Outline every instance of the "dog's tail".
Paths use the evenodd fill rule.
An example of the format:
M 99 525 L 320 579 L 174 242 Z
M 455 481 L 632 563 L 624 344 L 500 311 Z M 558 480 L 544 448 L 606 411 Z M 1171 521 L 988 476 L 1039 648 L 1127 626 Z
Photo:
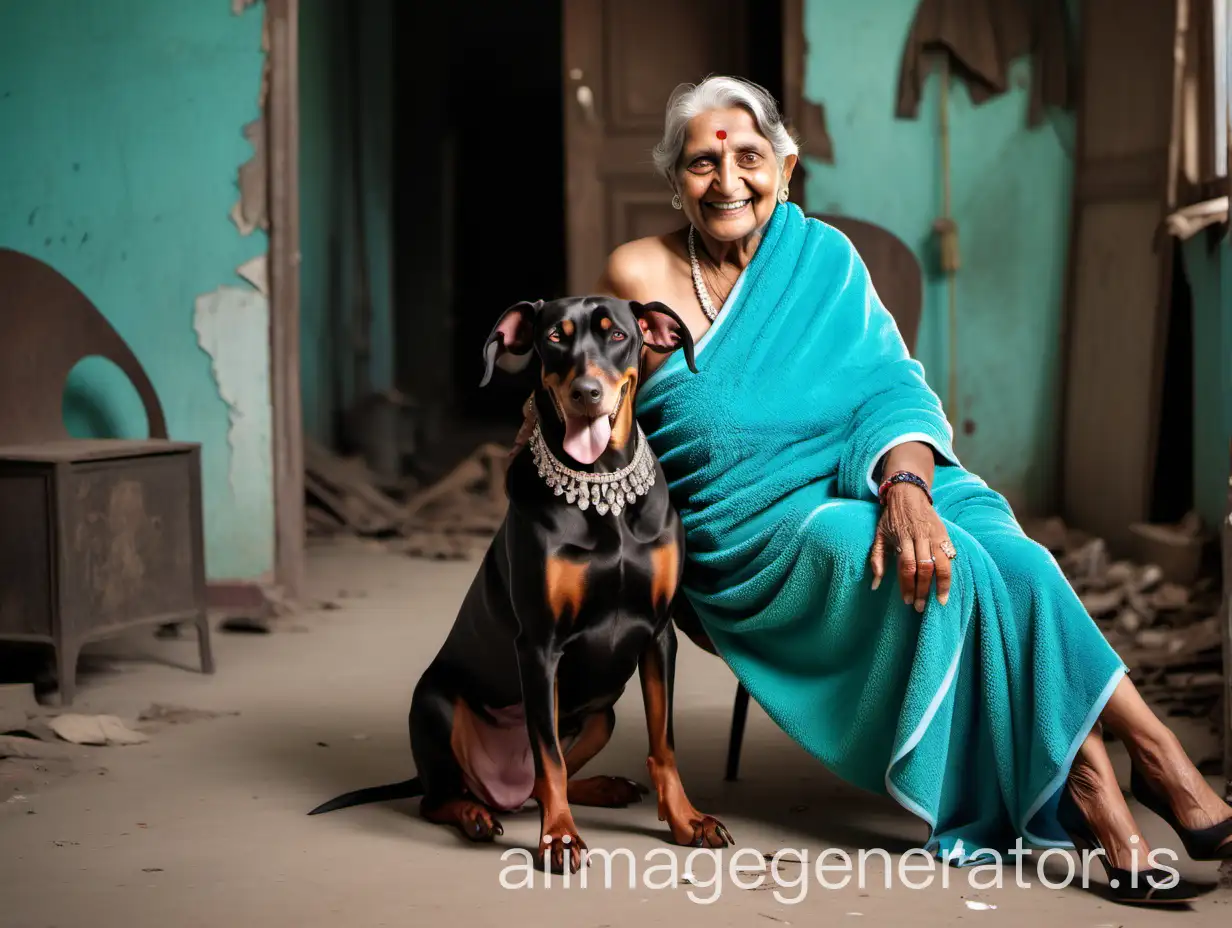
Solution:
M 320 805 L 307 814 L 314 815 L 362 804 L 417 797 L 423 794 L 423 788 L 419 775 L 410 779 L 396 783 L 359 789 L 339 796 Z

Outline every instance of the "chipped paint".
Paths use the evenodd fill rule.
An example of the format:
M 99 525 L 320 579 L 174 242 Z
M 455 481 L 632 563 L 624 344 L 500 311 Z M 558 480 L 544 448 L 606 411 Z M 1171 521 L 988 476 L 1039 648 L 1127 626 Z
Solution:
M 809 100 L 805 100 L 798 128 L 802 136 L 801 143 L 801 154 L 811 157 L 824 164 L 835 164 L 833 143 L 827 127 L 825 110 L 822 104 Z
M 267 207 L 268 198 L 264 122 L 263 117 L 246 124 L 243 131 L 245 137 L 252 146 L 254 153 L 250 159 L 240 166 L 238 173 L 239 199 L 232 208 L 231 218 L 243 236 L 249 235 L 257 229 L 267 230 L 269 226 Z
M 255 486 L 252 478 L 271 474 L 271 413 L 268 338 L 269 326 L 269 302 L 260 292 L 236 287 L 223 286 L 201 295 L 195 301 L 194 326 L 199 346 L 211 358 L 211 369 L 221 397 L 228 409 L 229 423 L 227 438 L 229 447 L 228 480 L 232 495 L 240 511 L 249 512 L 249 504 L 268 509 L 270 487 L 263 480 Z
M 211 347 L 224 367 L 236 350 L 261 352 L 257 371 L 265 371 L 269 340 L 262 296 L 235 271 L 268 248 L 268 235 L 260 228 L 243 237 L 226 215 L 237 198 L 237 168 L 255 153 L 243 130 L 258 118 L 264 64 L 263 7 L 246 4 L 244 15 L 232 16 L 230 2 L 168 3 L 163 0 L 118 0 L 114 3 L 0 3 L 0 106 L 6 125 L 31 127 L 16 145 L 0 145 L 0 243 L 48 262 L 86 295 L 130 346 L 158 393 L 172 438 L 200 443 L 207 579 L 215 582 L 259 580 L 274 568 L 273 467 L 250 466 L 258 454 L 248 451 L 253 422 L 265 423 L 270 397 L 268 388 L 239 391 L 244 421 L 235 425 L 236 456 L 228 440 L 234 413 L 224 401 L 193 327 L 194 300 L 221 285 L 232 285 L 255 300 L 230 333 L 216 326 L 222 344 Z M 129 380 L 108 362 L 94 357 L 81 363 L 66 386 L 65 425 L 80 438 L 145 437 L 145 412 Z M 156 113 L 158 132 L 143 130 Z
M 253 285 L 262 296 L 269 298 L 268 261 L 267 254 L 261 254 L 240 265 L 236 270 L 238 275 Z

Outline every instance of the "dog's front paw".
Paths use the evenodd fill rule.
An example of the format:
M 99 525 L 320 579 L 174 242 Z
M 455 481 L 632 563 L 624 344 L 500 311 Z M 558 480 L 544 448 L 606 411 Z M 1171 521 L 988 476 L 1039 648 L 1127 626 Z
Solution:
M 712 816 L 695 813 L 693 815 L 671 822 L 670 825 L 675 843 L 683 846 L 713 848 L 727 847 L 734 845 L 734 840 L 726 827 L 717 819 Z
M 578 834 L 575 826 L 571 821 L 558 823 L 555 829 L 545 826 L 541 837 L 539 853 L 552 872 L 563 873 L 566 859 L 568 860 L 570 872 L 576 873 L 580 868 L 584 854 L 587 850 L 586 844 Z

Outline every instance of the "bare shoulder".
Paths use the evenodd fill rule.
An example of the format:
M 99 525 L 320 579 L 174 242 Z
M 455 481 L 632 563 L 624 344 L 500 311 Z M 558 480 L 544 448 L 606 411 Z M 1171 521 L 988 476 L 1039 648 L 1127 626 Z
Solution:
M 646 300 L 655 298 L 655 294 L 660 292 L 671 274 L 674 263 L 679 260 L 678 247 L 674 240 L 676 236 L 670 234 L 666 236 L 654 236 L 637 239 L 621 245 L 610 253 L 599 284 L 600 290 L 624 299 Z

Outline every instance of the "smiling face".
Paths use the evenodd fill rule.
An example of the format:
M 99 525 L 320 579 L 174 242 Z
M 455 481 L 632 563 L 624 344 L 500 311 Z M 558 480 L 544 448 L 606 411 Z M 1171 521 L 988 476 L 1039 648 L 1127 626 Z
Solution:
M 790 177 L 796 158 L 790 155 L 780 168 L 770 142 L 758 132 L 753 115 L 741 107 L 704 112 L 690 120 L 677 172 L 677 182 L 683 210 L 694 226 L 715 240 L 734 241 L 749 236 L 768 222 L 776 206 L 779 189 Z
M 591 465 L 610 447 L 622 451 L 634 430 L 633 408 L 638 381 L 641 348 L 667 354 L 682 348 L 688 368 L 696 374 L 693 339 L 682 319 L 664 303 L 628 301 L 606 296 L 586 296 L 551 301 L 520 302 L 503 311 L 483 346 L 485 371 L 479 386 L 487 386 L 497 368 L 513 373 L 523 370 L 535 355 L 541 362 L 541 386 L 550 399 L 555 421 L 539 420 L 546 436 L 580 464 Z M 540 409 L 545 419 L 550 412 Z
M 612 444 L 623 447 L 632 423 L 632 399 L 636 389 L 642 335 L 638 320 L 625 301 L 582 299 L 546 303 L 536 322 L 536 346 L 542 365 L 542 384 L 551 397 L 564 429 L 562 445 L 567 454 L 583 465 L 593 463 Z

